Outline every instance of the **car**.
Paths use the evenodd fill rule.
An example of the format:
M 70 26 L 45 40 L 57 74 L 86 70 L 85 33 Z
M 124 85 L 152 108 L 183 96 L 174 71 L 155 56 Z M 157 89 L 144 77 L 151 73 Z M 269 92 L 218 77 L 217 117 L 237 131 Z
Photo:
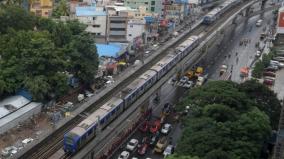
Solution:
M 266 79 L 263 81 L 263 85 L 264 84 L 269 86 L 274 85 L 274 81 L 272 80 Z
M 138 150 L 138 154 L 141 155 L 145 155 L 147 151 L 149 144 L 145 142 L 145 143 L 140 146 Z
M 276 77 L 276 74 L 274 72 L 266 71 L 268 72 L 264 72 L 263 75 L 265 76 Z
M 172 127 L 172 125 L 168 123 L 164 124 L 161 130 L 161 133 L 165 135 L 167 135 L 170 131 Z
M 127 150 L 133 151 L 137 148 L 138 144 L 139 143 L 137 139 L 131 139 L 128 143 L 126 147 Z
M 131 154 L 127 151 L 123 151 L 119 156 L 118 159 L 128 159 L 130 155 Z
M 270 80 L 275 81 L 275 78 L 274 77 L 266 76 L 263 78 L 266 79 Z
M 190 79 L 186 76 L 183 76 L 180 80 L 181 83 L 185 83 Z
M 258 27 L 262 25 L 263 20 L 261 19 L 256 22 L 256 26 L 258 26 Z
M 268 67 L 264 69 L 266 72 L 275 72 L 278 71 L 274 68 L 270 68 Z
M 187 81 L 184 85 L 185 88 L 191 88 L 193 85 L 193 81 Z
M 140 131 L 144 133 L 148 131 L 149 127 L 149 122 L 148 121 L 144 121 L 140 127 L 139 128 Z
M 168 145 L 165 149 L 163 153 L 164 157 L 169 156 L 167 155 L 172 155 L 174 152 L 174 146 L 172 145 Z
M 157 133 L 153 135 L 150 139 L 150 145 L 155 145 L 159 138 L 160 134 L 158 131 Z
M 154 121 L 150 128 L 150 132 L 154 134 L 159 131 L 160 127 L 161 127 L 161 123 L 160 120 L 155 120 L 157 121 Z
M 265 69 L 277 71 L 279 69 L 278 66 L 274 65 L 271 65 Z
M 162 153 L 168 144 L 169 141 L 168 140 L 165 136 L 161 138 L 160 138 L 157 143 L 154 149 L 154 151 L 158 153 Z

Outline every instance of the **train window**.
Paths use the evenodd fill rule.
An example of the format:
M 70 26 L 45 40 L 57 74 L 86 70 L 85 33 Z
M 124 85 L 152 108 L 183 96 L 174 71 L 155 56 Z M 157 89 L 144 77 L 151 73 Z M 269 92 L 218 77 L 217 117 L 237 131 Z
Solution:
M 94 129 L 90 129 L 88 132 L 88 136 L 90 136 L 92 134 L 93 130 Z
M 86 139 L 86 135 L 87 134 L 83 135 L 81 139 L 83 140 L 81 141 L 85 141 Z
M 103 117 L 100 121 L 101 126 L 104 122 L 104 118 Z
M 111 115 L 114 115 L 116 111 L 115 112 L 115 108 L 111 113 Z

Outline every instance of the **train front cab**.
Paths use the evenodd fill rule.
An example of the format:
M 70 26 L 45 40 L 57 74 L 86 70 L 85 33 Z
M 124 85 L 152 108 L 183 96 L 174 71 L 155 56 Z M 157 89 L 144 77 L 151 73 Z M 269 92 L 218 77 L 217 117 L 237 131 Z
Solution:
M 78 149 L 79 137 L 71 133 L 68 133 L 64 134 L 64 140 L 63 138 L 64 145 L 64 149 L 65 153 L 75 154 L 76 153 Z
M 205 16 L 203 19 L 202 24 L 209 25 L 213 22 L 213 20 L 211 16 Z

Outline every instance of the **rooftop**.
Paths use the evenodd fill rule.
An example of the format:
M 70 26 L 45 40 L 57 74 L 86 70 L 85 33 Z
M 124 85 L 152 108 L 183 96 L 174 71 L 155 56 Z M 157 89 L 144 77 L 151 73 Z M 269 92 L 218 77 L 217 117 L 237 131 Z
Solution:
M 12 96 L 5 99 L 1 101 L 0 102 L 0 118 L 1 118 L 9 114 L 10 113 L 15 111 L 28 104 L 29 102 L 30 104 L 30 100 L 29 100 L 22 96 L 18 95 L 16 96 Z
M 92 6 L 86 6 L 82 7 L 76 7 L 76 16 L 106 16 L 106 12 L 104 11 L 100 11 L 96 10 L 96 7 Z

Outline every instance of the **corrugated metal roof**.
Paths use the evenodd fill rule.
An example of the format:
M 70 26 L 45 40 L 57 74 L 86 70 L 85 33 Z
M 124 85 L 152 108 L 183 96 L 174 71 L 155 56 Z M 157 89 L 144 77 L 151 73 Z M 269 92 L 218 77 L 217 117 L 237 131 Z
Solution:
M 26 105 L 31 102 L 31 101 L 22 96 L 18 95 L 16 96 L 12 96 L 5 99 L 1 101 L 0 102 L 0 118 L 1 118 L 10 113 L 11 112 L 12 112 Z

